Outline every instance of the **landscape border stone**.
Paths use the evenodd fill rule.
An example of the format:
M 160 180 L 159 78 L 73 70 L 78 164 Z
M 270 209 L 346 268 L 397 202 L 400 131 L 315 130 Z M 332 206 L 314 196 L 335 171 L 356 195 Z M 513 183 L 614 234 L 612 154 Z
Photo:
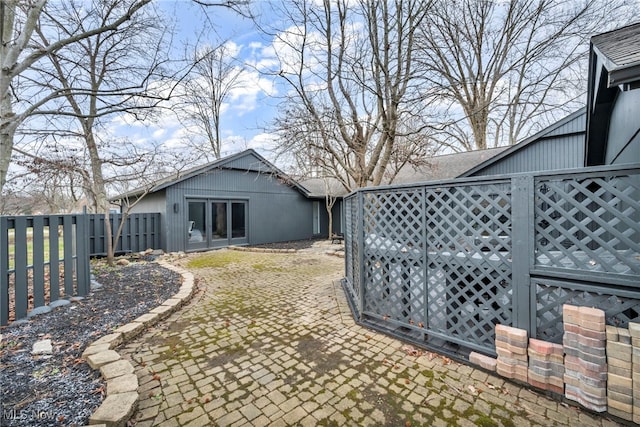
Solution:
M 248 246 L 228 246 L 227 249 L 230 250 L 242 252 L 267 253 L 298 253 L 303 252 L 309 249 L 278 248 L 267 248 Z M 341 258 L 345 258 L 344 246 L 340 249 L 334 248 L 339 245 L 332 244 L 331 247 L 325 248 L 320 247 L 319 251 L 327 255 L 331 256 L 335 256 Z
M 195 284 L 193 274 L 184 269 L 160 260 L 156 263 L 162 267 L 180 274 L 182 278 L 182 283 L 177 293 L 149 312 L 120 327 L 113 333 L 104 336 L 89 344 L 83 353 L 82 358 L 94 369 L 100 369 L 102 377 L 107 381 L 107 386 L 104 401 L 89 418 L 89 426 L 102 425 L 108 427 L 124 427 L 136 411 L 139 399 L 137 388 L 137 376 L 135 382 L 136 388 L 132 390 L 134 384 L 131 378 L 133 367 L 128 361 L 122 359 L 120 355 L 114 349 L 140 334 L 147 328 L 164 319 L 176 311 L 191 299 L 195 291 Z M 121 387 L 120 382 L 126 383 Z
M 228 249 L 231 250 L 245 252 L 269 253 L 295 253 L 298 251 L 295 249 L 289 249 L 267 248 L 250 247 L 240 246 L 229 246 Z

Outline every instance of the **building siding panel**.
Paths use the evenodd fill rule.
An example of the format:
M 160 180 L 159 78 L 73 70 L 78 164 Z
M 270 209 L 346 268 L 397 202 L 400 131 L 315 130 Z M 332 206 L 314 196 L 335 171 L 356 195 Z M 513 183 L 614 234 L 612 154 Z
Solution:
M 508 174 L 514 173 L 577 168 L 583 166 L 584 152 L 584 134 L 569 135 L 540 140 L 535 143 L 529 144 L 521 149 L 516 151 L 509 156 L 475 173 L 474 176 L 482 176 Z
M 270 165 L 266 164 L 254 155 L 246 155 L 233 160 L 225 164 L 225 168 L 245 170 L 250 171 L 260 171 L 266 173 L 272 173 L 273 171 Z
M 619 164 L 640 162 L 640 89 L 624 92 L 620 92 L 617 98 L 616 103 L 611 115 L 605 162 L 608 164 Z
M 560 136 L 569 134 L 574 133 L 585 132 L 586 126 L 586 112 L 585 114 L 581 114 L 548 134 L 547 136 Z
M 273 174 L 251 172 L 229 169 L 215 169 L 202 175 L 196 176 L 169 187 L 166 192 L 167 208 L 165 225 L 166 233 L 167 251 L 187 251 L 188 207 L 188 200 L 244 200 L 248 202 L 248 244 L 258 244 L 272 242 L 303 239 L 312 237 L 312 202 L 297 190 Z

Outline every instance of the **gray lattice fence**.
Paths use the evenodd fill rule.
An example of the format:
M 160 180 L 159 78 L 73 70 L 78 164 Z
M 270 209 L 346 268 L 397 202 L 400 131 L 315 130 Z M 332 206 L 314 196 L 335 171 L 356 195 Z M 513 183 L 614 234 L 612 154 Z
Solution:
M 355 309 L 359 315 L 362 309 L 359 287 L 353 287 L 354 283 L 359 283 L 359 254 L 357 245 L 355 245 L 352 239 L 345 241 L 345 265 L 346 275 L 355 279 L 347 283 L 348 289 L 351 294 L 351 300 L 355 305 Z M 356 200 L 352 198 L 345 201 L 345 222 L 347 234 L 352 235 L 358 235 L 356 227 L 359 223 L 359 219 Z
M 629 321 L 640 321 L 640 298 L 637 293 L 640 282 L 640 173 L 631 171 L 622 173 L 612 171 L 598 174 L 586 173 L 563 176 L 538 177 L 535 182 L 535 259 L 532 274 L 536 315 L 535 335 L 549 341 L 562 342 L 562 303 L 595 306 L 604 310 L 609 324 L 627 327 Z
M 364 189 L 346 198 L 346 286 L 357 308 L 356 316 L 364 322 L 407 338 L 459 344 L 467 348 L 494 353 L 494 326 L 498 323 L 527 329 L 532 336 L 558 343 L 560 339 L 562 303 L 595 306 L 605 309 L 610 324 L 624 324 L 640 316 L 640 168 L 627 168 L 593 168 L 586 172 L 542 175 L 521 175 L 442 182 L 417 186 Z

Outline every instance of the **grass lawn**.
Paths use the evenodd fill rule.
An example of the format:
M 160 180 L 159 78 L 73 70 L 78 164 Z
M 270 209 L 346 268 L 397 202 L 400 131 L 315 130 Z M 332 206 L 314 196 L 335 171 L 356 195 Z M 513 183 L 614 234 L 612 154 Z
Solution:
M 9 269 L 13 269 L 15 265 L 15 254 L 16 250 L 24 250 L 20 248 L 16 248 L 15 241 L 15 230 L 11 229 L 8 232 L 8 239 L 9 245 L 8 249 L 9 263 Z M 32 265 L 34 257 L 33 228 L 28 228 L 26 237 L 27 265 Z M 46 226 L 43 231 L 43 242 L 44 262 L 49 262 L 50 258 L 51 250 L 49 242 L 49 230 Z M 62 259 L 64 255 L 64 244 L 62 236 L 59 236 L 58 245 L 58 255 L 59 259 Z

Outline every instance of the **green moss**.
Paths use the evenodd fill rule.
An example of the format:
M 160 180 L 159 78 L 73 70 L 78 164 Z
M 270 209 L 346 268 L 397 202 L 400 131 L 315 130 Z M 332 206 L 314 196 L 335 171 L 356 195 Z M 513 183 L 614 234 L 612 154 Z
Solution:
M 358 390 L 356 389 L 352 389 L 346 394 L 346 398 L 348 398 L 352 400 L 358 400 Z
M 476 420 L 476 425 L 480 426 L 481 427 L 498 427 L 498 424 L 489 417 L 485 415 L 481 415 L 477 421 Z
M 467 408 L 463 413 L 462 417 L 466 419 L 470 419 L 474 416 L 477 417 L 475 424 L 482 427 L 496 427 L 500 425 L 507 427 L 515 427 L 515 425 L 512 420 L 512 419 L 516 414 L 506 408 L 492 404 L 490 404 L 492 414 L 495 408 L 499 407 L 506 412 L 510 414 L 510 416 L 506 417 L 495 416 L 491 417 L 483 413 L 472 407 Z M 497 423 L 495 419 L 497 419 Z
M 242 252 L 234 251 L 219 250 L 208 252 L 194 258 L 187 263 L 187 268 L 221 268 L 233 263 L 237 263 L 241 262 L 247 258 L 247 254 Z

